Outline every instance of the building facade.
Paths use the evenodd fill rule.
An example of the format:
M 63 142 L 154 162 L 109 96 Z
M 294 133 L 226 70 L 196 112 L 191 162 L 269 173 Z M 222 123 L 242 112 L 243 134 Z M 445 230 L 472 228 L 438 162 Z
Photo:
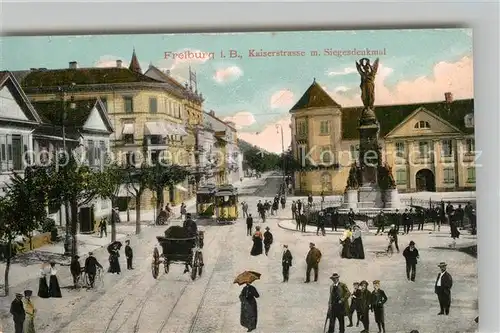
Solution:
M 191 153 L 194 148 L 195 137 L 193 128 L 201 119 L 203 97 L 188 87 L 182 85 L 162 71 L 151 65 L 143 75 L 134 49 L 129 68 L 123 67 L 121 60 L 116 60 L 116 67 L 106 68 L 79 68 L 76 62 L 69 62 L 69 68 L 53 70 L 41 69 L 33 69 L 16 73 L 24 90 L 32 101 L 49 101 L 58 98 L 61 89 L 73 97 L 75 101 L 98 97 L 104 104 L 115 131 L 112 137 L 111 144 L 114 159 L 123 164 L 139 165 L 146 161 L 152 163 L 162 160 L 168 160 L 175 164 L 192 167 Z M 194 187 L 188 181 L 165 190 L 164 197 L 166 201 L 177 204 L 187 199 L 195 192 Z M 150 191 L 146 191 L 141 198 L 142 209 L 154 209 L 153 195 Z M 124 187 L 120 192 L 121 200 L 133 205 L 135 201 Z
M 399 192 L 433 191 L 454 191 L 475 190 L 474 103 L 473 99 L 453 100 L 452 93 L 446 92 L 443 101 L 401 105 L 384 105 L 375 107 L 375 113 L 380 124 L 379 140 L 381 148 L 381 159 L 391 167 Z M 343 108 L 337 103 L 314 81 L 301 98 L 290 111 L 292 132 L 292 152 L 302 167 L 295 172 L 295 193 L 332 194 L 343 194 L 351 165 L 359 160 L 359 139 L 358 122 L 363 107 L 353 107 Z

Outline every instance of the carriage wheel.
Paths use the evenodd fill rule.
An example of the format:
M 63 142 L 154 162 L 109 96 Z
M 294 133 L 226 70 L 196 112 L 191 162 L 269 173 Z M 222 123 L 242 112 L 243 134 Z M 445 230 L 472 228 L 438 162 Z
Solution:
M 203 268 L 204 264 L 203 259 L 203 255 L 201 251 L 198 251 L 196 255 L 198 259 L 198 274 L 201 278 L 203 272 Z
M 193 265 L 191 271 L 191 279 L 194 281 L 195 280 L 197 275 L 197 271 L 198 267 L 195 265 Z
M 165 259 L 164 264 L 164 270 L 165 274 L 168 274 L 169 272 L 169 267 L 170 265 L 167 259 Z
M 159 274 L 159 253 L 157 248 L 155 246 L 153 253 L 153 258 L 151 266 L 152 274 L 154 279 L 157 279 Z

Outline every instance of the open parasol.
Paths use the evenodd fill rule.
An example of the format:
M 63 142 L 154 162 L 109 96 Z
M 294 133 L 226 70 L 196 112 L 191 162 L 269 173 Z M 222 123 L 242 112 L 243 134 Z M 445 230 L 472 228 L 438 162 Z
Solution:
M 122 243 L 119 241 L 116 241 L 112 242 L 112 243 L 108 245 L 107 249 L 110 254 L 115 247 L 119 250 L 122 246 Z
M 259 280 L 261 275 L 260 273 L 253 271 L 245 271 L 237 276 L 234 281 L 233 283 L 237 283 L 238 285 L 249 284 L 253 283 L 255 280 Z

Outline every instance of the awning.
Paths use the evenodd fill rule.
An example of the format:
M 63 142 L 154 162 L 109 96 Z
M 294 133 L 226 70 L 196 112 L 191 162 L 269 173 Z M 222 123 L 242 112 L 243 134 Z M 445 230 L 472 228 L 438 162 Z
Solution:
M 184 192 L 188 192 L 188 190 L 184 187 L 180 185 L 175 185 L 175 188 L 179 190 Z
M 133 123 L 127 123 L 123 125 L 122 134 L 123 135 L 133 135 L 135 132 L 135 128 Z
M 67 137 L 63 138 L 58 136 L 45 135 L 39 134 L 35 134 L 33 135 L 35 139 L 43 139 L 57 141 L 66 141 L 75 142 L 79 142 L 79 140 L 72 139 Z
M 164 126 L 166 135 L 177 135 L 177 132 L 173 124 L 165 123 Z
M 164 124 L 163 124 L 159 122 L 146 122 L 145 125 L 145 135 L 151 135 L 166 136 Z
M 186 131 L 184 126 L 179 124 L 177 124 L 176 127 L 177 132 L 178 132 L 177 134 L 182 136 L 186 136 L 189 134 Z

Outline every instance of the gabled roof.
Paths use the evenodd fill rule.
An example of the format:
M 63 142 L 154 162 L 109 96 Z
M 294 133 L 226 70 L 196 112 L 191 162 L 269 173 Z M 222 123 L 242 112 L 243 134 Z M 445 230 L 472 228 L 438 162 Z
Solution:
M 72 103 L 76 104 L 74 109 L 71 108 L 71 102 L 66 100 L 65 105 L 60 101 L 44 101 L 34 102 L 33 104 L 43 121 L 44 125 L 61 127 L 63 123 L 64 110 L 66 110 L 67 117 L 64 123 L 67 128 L 75 130 L 82 130 L 94 107 L 98 110 L 100 115 L 109 131 L 109 133 L 113 133 L 113 128 L 109 119 L 106 114 L 105 108 L 100 99 L 90 99 L 86 100 L 76 100 Z
M 391 105 L 375 106 L 375 113 L 380 124 L 380 137 L 384 137 L 407 118 L 416 110 L 422 107 L 436 116 L 442 119 L 458 129 L 465 134 L 474 134 L 474 128 L 465 127 L 464 119 L 467 114 L 474 113 L 474 99 L 464 99 L 462 100 L 456 100 L 450 103 L 444 101 L 408 104 L 400 105 Z M 359 138 L 358 122 L 363 106 L 358 107 L 342 108 L 342 137 L 346 140 L 353 140 Z
M 6 118 L 4 119 L 8 121 L 20 122 L 24 122 L 36 124 L 40 124 L 42 120 L 31 103 L 19 84 L 15 77 L 11 72 L 7 71 L 0 71 L 0 89 L 6 87 L 21 109 L 28 120 L 26 121 L 14 119 Z M 2 103 L 1 99 L 0 103 Z
M 306 91 L 295 105 L 291 108 L 290 112 L 302 109 L 311 108 L 331 107 L 335 107 L 340 108 L 340 105 L 332 99 L 330 95 L 317 83 L 315 79 L 314 80 L 310 87 Z
M 110 68 L 98 68 L 54 69 L 50 70 L 44 69 L 40 69 L 32 70 L 27 73 L 20 73 L 19 76 L 24 75 L 20 85 L 24 88 L 54 87 L 55 86 L 68 85 L 73 83 L 77 85 L 108 84 L 125 83 L 136 83 L 140 82 L 147 83 L 158 83 L 158 81 L 139 73 L 134 72 L 127 68 L 108 67 Z
M 131 61 L 129 67 L 130 70 L 136 73 L 142 74 L 142 70 L 139 62 L 136 55 L 135 49 L 134 47 Z

